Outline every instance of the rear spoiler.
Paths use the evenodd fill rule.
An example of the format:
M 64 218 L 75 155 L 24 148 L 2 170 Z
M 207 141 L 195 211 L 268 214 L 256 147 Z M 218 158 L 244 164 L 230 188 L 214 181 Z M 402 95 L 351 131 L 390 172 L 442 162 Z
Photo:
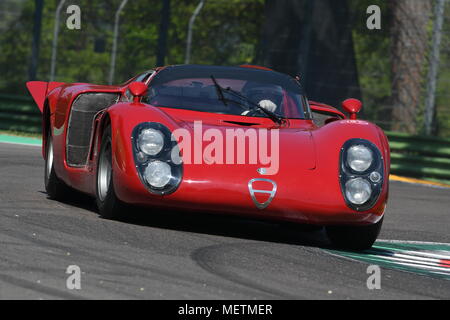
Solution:
M 42 114 L 45 101 L 45 100 L 49 92 L 50 92 L 54 89 L 66 83 L 61 82 L 54 82 L 34 81 L 30 81 L 26 83 L 26 87 L 36 103 L 38 107 Z

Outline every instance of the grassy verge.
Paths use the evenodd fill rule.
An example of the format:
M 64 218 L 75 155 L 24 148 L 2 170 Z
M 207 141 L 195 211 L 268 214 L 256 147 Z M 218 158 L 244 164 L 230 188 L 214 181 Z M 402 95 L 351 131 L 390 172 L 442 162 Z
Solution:
M 17 131 L 11 130 L 0 130 L 0 134 L 17 136 L 24 137 L 37 138 L 41 138 L 42 135 L 37 133 L 29 133 Z

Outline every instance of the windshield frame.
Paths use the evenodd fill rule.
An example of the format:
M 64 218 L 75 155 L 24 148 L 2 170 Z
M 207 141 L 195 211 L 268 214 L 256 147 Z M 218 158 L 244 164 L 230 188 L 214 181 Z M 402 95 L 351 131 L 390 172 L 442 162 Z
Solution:
M 270 70 L 266 70 L 253 68 L 225 66 L 189 65 L 176 65 L 166 67 L 159 70 L 152 76 L 149 82 L 149 90 L 152 86 L 180 79 L 193 79 L 197 78 L 199 79 L 208 78 L 212 75 L 221 79 L 230 79 L 237 80 L 244 79 L 249 82 L 253 78 L 258 82 L 281 86 L 287 93 L 299 96 L 296 103 L 297 111 L 302 117 L 288 117 L 282 114 L 278 114 L 288 119 L 299 120 L 311 120 L 311 115 L 310 108 L 307 102 L 308 100 L 304 91 L 298 80 L 285 74 Z M 222 113 L 206 110 L 194 110 L 187 107 L 179 107 L 163 105 L 155 105 L 155 107 L 160 107 L 187 110 L 219 114 Z M 229 115 L 233 115 L 231 112 Z

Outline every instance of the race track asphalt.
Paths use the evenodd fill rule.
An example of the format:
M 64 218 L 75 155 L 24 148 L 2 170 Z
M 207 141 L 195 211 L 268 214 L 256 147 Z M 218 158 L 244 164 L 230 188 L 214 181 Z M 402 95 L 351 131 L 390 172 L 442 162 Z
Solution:
M 73 202 L 61 203 L 47 199 L 43 184 L 44 163 L 39 147 L 0 143 L 0 299 L 288 299 L 450 299 L 450 280 L 385 268 L 381 268 L 381 290 L 369 290 L 366 285 L 368 264 L 330 254 L 328 241 L 323 231 L 301 231 L 274 224 L 214 215 L 199 215 L 162 212 L 150 214 L 146 212 L 133 213 L 126 223 L 101 219 L 96 212 L 94 201 L 83 195 L 77 193 Z M 391 181 L 389 203 L 380 239 L 450 243 L 450 190 Z M 68 265 L 78 265 L 81 270 L 81 290 L 69 290 L 66 286 Z

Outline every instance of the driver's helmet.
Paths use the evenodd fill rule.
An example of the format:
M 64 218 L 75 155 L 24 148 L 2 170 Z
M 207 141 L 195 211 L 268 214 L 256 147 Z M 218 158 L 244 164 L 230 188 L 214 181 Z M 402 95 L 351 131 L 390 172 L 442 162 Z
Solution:
M 255 103 L 258 103 L 263 100 L 269 100 L 276 104 L 278 108 L 281 105 L 283 96 L 283 91 L 281 87 L 277 85 L 273 85 L 261 83 L 251 82 L 252 83 L 247 83 L 244 87 L 242 91 L 249 99 Z

